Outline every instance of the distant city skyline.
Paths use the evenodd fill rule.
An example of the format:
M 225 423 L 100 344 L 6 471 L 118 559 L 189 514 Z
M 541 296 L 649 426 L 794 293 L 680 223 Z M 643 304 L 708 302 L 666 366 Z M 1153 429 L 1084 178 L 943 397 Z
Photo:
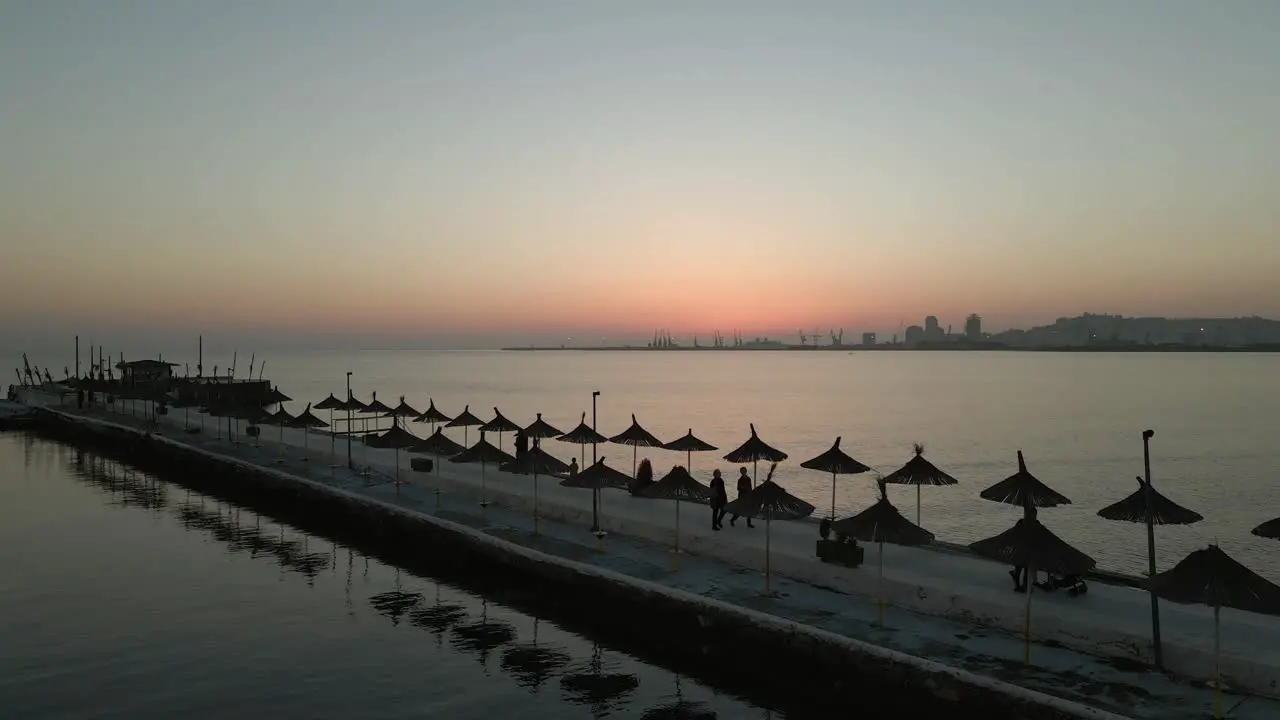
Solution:
M 836 3 L 733 2 L 604 4 L 587 0 L 384 2 L 372 9 L 337 0 L 189 3 L 138 0 L 126 3 L 14 3 L 0 26 L 0 341 L 5 347 L 92 331 L 105 337 L 256 337 L 278 343 L 422 344 L 477 347 L 572 337 L 643 338 L 655 328 L 792 337 L 798 329 L 891 335 L 931 314 L 957 329 L 976 311 L 988 330 L 1033 326 L 1092 307 L 1137 316 L 1280 316 L 1279 94 L 1270 91 L 1280 59 L 1280 4 L 1263 0 L 1028 3 L 1003 0 Z

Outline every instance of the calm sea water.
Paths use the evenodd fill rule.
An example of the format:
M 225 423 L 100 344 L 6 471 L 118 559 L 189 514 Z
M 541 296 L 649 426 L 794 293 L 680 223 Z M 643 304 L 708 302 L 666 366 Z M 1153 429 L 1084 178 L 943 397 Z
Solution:
M 432 397 L 441 410 L 454 415 L 466 405 L 483 420 L 492 417 L 494 405 L 519 423 L 531 422 L 537 414 L 566 431 L 585 413 L 591 419 L 592 390 L 600 390 L 596 422 L 608 436 L 626 429 L 632 414 L 660 439 L 673 439 L 690 429 L 722 450 L 693 457 L 694 470 L 731 469 L 720 457 L 747 439 L 751 422 L 767 442 L 791 454 L 775 477 L 792 491 L 823 508 L 830 506 L 831 477 L 799 468 L 799 463 L 827 449 L 837 435 L 848 453 L 880 471 L 890 472 L 910 458 L 913 442 L 924 443 L 927 457 L 962 481 L 958 487 L 924 489 L 922 522 L 944 540 L 968 542 L 1005 530 L 1021 511 L 978 499 L 979 491 L 1016 471 L 1016 450 L 1024 450 L 1032 473 L 1073 500 L 1072 506 L 1045 511 L 1040 517 L 1062 536 L 1093 555 L 1103 567 L 1136 573 L 1145 570 L 1145 531 L 1140 527 L 1101 520 L 1095 511 L 1137 489 L 1135 477 L 1143 472 L 1141 431 L 1152 428 L 1153 479 L 1163 493 L 1206 516 L 1200 525 L 1159 530 L 1162 568 L 1215 538 L 1239 559 L 1280 579 L 1275 545 L 1248 535 L 1251 527 L 1280 513 L 1280 447 L 1273 428 L 1280 413 L 1280 354 L 878 353 L 646 353 L 469 351 L 463 352 L 266 354 L 268 375 L 300 403 L 320 400 L 331 392 L 343 397 L 347 370 L 352 372 L 352 390 L 366 402 L 374 391 L 391 406 L 403 395 L 421 411 Z M 862 508 L 874 499 L 874 480 L 868 475 L 840 478 L 836 505 L 841 514 Z M 912 488 L 893 488 L 891 497 L 911 516 L 917 499 Z M 643 450 L 659 470 L 684 458 L 661 450 Z M 631 449 L 617 446 L 604 450 L 610 461 L 629 468 Z M 206 366 L 229 365 L 230 358 L 206 358 Z
M 0 714 L 7 720 L 275 717 L 286 718 L 702 718 L 802 717 L 802 709 L 779 707 L 768 709 L 629 656 L 625 648 L 611 647 L 460 588 L 389 567 L 358 552 L 67 446 L 13 433 L 0 435 L 0 646 Z M 679 702 L 701 714 L 668 715 Z

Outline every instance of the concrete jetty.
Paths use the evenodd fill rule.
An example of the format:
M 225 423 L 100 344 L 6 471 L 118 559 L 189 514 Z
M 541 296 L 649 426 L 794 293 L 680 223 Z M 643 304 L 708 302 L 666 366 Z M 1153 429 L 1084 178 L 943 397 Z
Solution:
M 441 473 L 410 473 L 404 456 L 400 474 L 410 482 L 394 486 L 393 452 L 353 443 L 354 464 L 371 472 L 366 476 L 346 469 L 345 441 L 339 441 L 332 456 L 329 435 L 310 434 L 306 454 L 301 431 L 265 429 L 258 446 L 218 438 L 216 419 L 190 414 L 191 425 L 205 425 L 200 434 L 183 433 L 184 411 L 173 411 L 148 433 L 141 418 L 96 410 L 91 413 L 58 406 L 57 400 L 26 392 L 23 401 L 43 408 L 41 419 L 95 435 L 145 435 L 152 445 L 236 465 L 242 469 L 422 522 L 485 547 L 496 558 L 519 558 L 550 578 L 568 571 L 614 590 L 622 587 L 726 621 L 731 617 L 756 629 L 803 639 L 816 656 L 838 652 L 861 660 L 847 666 L 853 672 L 915 674 L 917 687 L 939 697 L 1022 707 L 1012 717 L 1203 718 L 1213 705 L 1213 694 L 1198 678 L 1212 677 L 1212 612 L 1207 608 L 1162 604 L 1167 675 L 1149 670 L 1149 598 L 1134 588 L 1093 583 L 1087 596 L 1040 593 L 1033 596 L 1031 664 L 1023 666 L 1021 632 L 1025 597 L 1011 592 L 1006 568 L 965 555 L 931 549 L 885 546 L 884 586 L 877 581 L 875 547 L 867 547 L 867 566 L 851 569 L 822 564 L 814 557 L 815 523 L 773 523 L 774 597 L 761 597 L 764 550 L 764 529 L 739 527 L 712 532 L 706 507 L 684 505 L 679 571 L 668 549 L 674 532 L 674 505 L 604 491 L 601 524 L 610 532 L 600 553 L 590 532 L 591 494 L 544 478 L 539 485 L 539 535 L 532 535 L 533 478 L 487 470 L 483 485 L 488 508 L 479 506 L 482 480 L 479 468 L 445 463 Z M 1280 673 L 1280 622 L 1251 614 L 1223 610 L 1223 672 L 1229 687 L 1225 706 L 1235 718 L 1280 717 L 1275 685 Z M 884 627 L 876 624 L 875 598 L 889 602 Z M 622 457 L 622 448 L 604 447 L 601 454 Z

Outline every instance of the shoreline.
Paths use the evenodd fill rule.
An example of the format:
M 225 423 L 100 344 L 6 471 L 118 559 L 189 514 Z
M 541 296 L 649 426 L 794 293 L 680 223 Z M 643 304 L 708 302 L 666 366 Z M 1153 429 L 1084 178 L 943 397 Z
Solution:
M 888 344 L 873 346 L 814 346 L 784 345 L 773 347 L 691 347 L 603 346 L 532 346 L 499 348 L 504 352 L 555 352 L 562 351 L 585 352 L 849 352 L 1009 352 L 1044 353 L 1272 353 L 1280 353 L 1280 344 L 1238 347 L 1214 346 L 1118 346 L 1114 347 L 1092 346 L 1064 346 L 1018 347 L 1001 345 L 959 346 L 931 346 L 909 347 Z
M 1010 616 L 1008 593 L 994 593 L 979 589 L 984 581 L 977 579 L 952 589 L 953 594 L 936 590 L 936 580 L 928 581 L 929 574 L 954 565 L 968 565 L 996 576 L 1004 575 L 1003 569 L 959 554 L 941 549 L 920 553 L 909 553 L 910 557 L 903 557 L 896 549 L 886 564 L 885 597 L 894 615 L 888 625 L 899 627 L 887 635 L 874 631 L 871 636 L 873 646 L 882 640 L 900 639 L 891 643 L 901 644 L 902 630 L 912 624 L 926 621 L 932 625 L 938 622 L 927 618 L 934 615 L 952 617 L 962 635 L 974 634 L 959 627 L 970 623 L 993 628 L 1002 627 L 1004 632 L 1010 632 L 1020 626 L 1021 616 Z M 812 557 L 811 524 L 776 523 L 774 527 L 775 573 L 777 578 L 788 578 L 791 583 L 793 598 L 777 601 L 789 606 L 801 601 L 801 596 L 823 592 L 849 595 L 850 600 L 838 601 L 836 607 L 845 607 L 850 602 L 866 607 L 865 598 L 874 593 L 874 584 L 868 585 L 868 575 L 874 578 L 874 571 L 835 571 L 831 567 L 816 562 Z M 1141 641 L 1143 630 L 1139 627 L 1129 628 L 1137 633 L 1136 637 L 1124 634 L 1125 621 L 1122 612 L 1116 619 L 1121 632 L 1109 631 L 1098 634 L 1099 628 L 1088 620 L 1089 616 L 1079 614 L 1086 609 L 1081 603 L 1062 602 L 1062 598 L 1037 594 L 1037 605 L 1041 608 L 1036 620 L 1036 655 L 1045 657 L 1066 651 L 1051 649 L 1065 644 L 1070 647 L 1082 646 L 1091 648 L 1101 656 L 1116 656 L 1117 663 L 1124 658 L 1131 658 L 1141 663 L 1144 653 Z M 652 542 L 669 541 L 669 515 L 662 514 L 657 517 L 668 522 L 664 525 L 645 515 L 648 510 L 659 506 L 650 501 L 637 501 L 619 498 L 607 493 L 608 498 L 604 516 L 606 529 L 615 533 L 609 540 L 610 552 L 602 556 L 589 553 L 578 558 L 588 569 L 593 565 L 608 565 L 613 556 L 625 554 L 620 547 L 628 537 L 640 538 L 637 542 L 648 541 L 651 549 L 642 552 L 653 558 Z M 286 475 L 299 482 L 310 483 L 322 488 L 327 492 L 350 493 L 360 498 L 389 503 L 400 510 L 430 513 L 430 491 L 406 485 L 403 497 L 398 491 L 394 496 L 389 485 L 373 486 L 345 481 L 340 477 L 334 481 L 328 466 L 316 463 L 309 469 L 304 464 L 296 468 L 312 479 L 308 480 L 296 475 Z M 728 562 L 735 566 L 754 570 L 760 567 L 762 558 L 748 547 L 733 549 L 741 545 L 763 544 L 761 538 L 739 533 L 736 537 L 683 537 L 681 544 L 689 550 L 690 563 L 700 562 L 705 558 L 707 562 Z M 527 518 L 531 503 L 527 492 L 516 488 L 527 488 L 530 479 L 490 472 L 488 498 L 496 504 L 490 507 L 490 517 L 495 517 L 496 508 L 503 507 L 505 522 L 514 528 Z M 1190 671 L 1193 676 L 1205 677 L 1200 673 L 1204 663 L 1202 649 L 1184 643 L 1191 638 L 1180 637 L 1182 630 L 1188 630 L 1187 621 L 1179 618 L 1184 615 L 1191 616 L 1202 614 L 1194 610 L 1188 612 L 1166 604 L 1166 656 L 1172 664 L 1176 662 L 1186 666 L 1184 672 Z M 544 479 L 543 523 L 559 522 L 568 523 L 573 534 L 556 539 L 559 543 L 581 541 L 589 514 L 584 517 L 580 506 L 573 503 L 590 495 L 568 493 L 563 498 L 555 493 L 562 490 Z M 1161 675 L 1146 675 L 1147 679 L 1143 680 L 1143 670 L 1125 675 L 1129 679 L 1122 682 L 1138 684 L 1133 691 L 1161 696 L 1168 710 L 1201 703 L 1199 690 L 1193 690 L 1179 681 L 1173 685 Z M 1265 664 L 1256 669 L 1249 670 L 1255 660 L 1246 647 L 1231 647 L 1243 644 L 1239 637 L 1252 637 L 1260 631 L 1255 627 L 1238 629 L 1243 632 L 1231 643 L 1224 643 L 1224 649 L 1240 653 L 1235 659 L 1224 655 L 1224 671 L 1231 675 L 1239 675 L 1237 687 L 1251 687 L 1268 677 L 1265 663 L 1270 662 L 1271 651 L 1264 652 L 1256 660 Z M 1041 688 L 1052 695 L 1064 692 L 1059 686 L 1068 686 L 1079 682 L 1079 678 L 1071 681 L 1072 669 L 1084 660 L 1079 659 L 1058 670 L 1040 666 L 1033 676 L 1026 676 L 1022 670 L 1013 667 L 996 670 L 996 675 L 1018 683 L 1026 682 L 1032 677 L 1041 677 L 1031 682 L 1031 686 Z M 442 491 L 451 501 L 467 494 L 476 495 L 478 472 L 468 474 L 459 466 L 451 466 L 445 478 L 410 474 L 415 484 L 421 481 Z M 275 444 L 265 444 L 263 450 L 251 451 L 250 447 L 243 444 L 237 448 L 223 442 L 214 454 L 224 460 L 232 460 L 251 468 L 250 473 L 279 473 L 277 468 L 262 465 L 264 459 L 246 459 L 251 452 L 261 457 L 271 451 Z M 183 436 L 179 429 L 172 433 L 176 438 L 150 438 L 150 443 L 173 444 L 197 455 L 212 452 L 193 445 L 200 444 L 213 446 L 212 437 Z M 463 506 L 469 511 L 460 513 L 455 509 L 440 512 L 441 517 L 464 521 L 464 526 L 485 530 L 485 524 L 475 525 L 474 504 Z M 96 418 L 86 418 L 48 408 L 40 413 L 67 417 L 72 424 L 86 424 L 95 426 L 102 423 L 122 428 L 122 424 Z M 731 602 L 732 607 L 757 607 L 760 600 L 754 588 L 760 582 L 757 578 L 753 583 L 746 583 L 752 589 L 749 596 L 734 596 Z M 673 574 L 662 572 L 662 583 L 669 586 L 674 579 L 678 586 L 701 578 L 687 576 L 698 574 L 690 572 Z M 1119 588 L 1112 590 L 1099 586 L 1091 595 L 1094 599 L 1086 602 L 1111 602 L 1100 597 L 1109 593 L 1117 598 L 1124 597 L 1121 593 L 1132 592 Z M 971 647 L 971 643 L 1011 643 L 979 631 L 974 640 L 961 642 L 960 647 Z M 391 461 L 391 452 L 380 453 L 363 450 L 359 462 L 363 465 L 372 454 Z M 908 566 L 922 558 L 932 558 L 930 567 L 917 567 L 913 570 L 899 567 L 906 562 Z M 290 436 L 285 446 L 291 455 L 301 446 L 301 436 L 294 438 Z M 318 461 L 327 458 L 328 452 L 319 448 L 323 441 L 314 443 L 312 453 Z M 1157 693 L 1136 688 L 1158 682 L 1164 684 L 1165 689 Z M 989 660 L 976 660 L 983 674 L 993 670 Z M 804 624 L 812 629 L 819 629 L 825 622 L 819 622 L 817 626 L 808 626 L 810 615 L 800 614 Z M 503 534 L 490 527 L 487 533 L 506 538 L 515 529 Z M 1144 714 L 1143 717 L 1182 717 L 1171 713 L 1159 714 Z M 1194 700 L 1176 700 L 1177 696 L 1186 693 L 1196 695 Z M 387 472 L 385 463 L 375 462 L 378 474 Z M 1270 702 L 1247 697 L 1241 700 L 1256 704 Z M 1114 674 L 1103 665 L 1095 673 Z M 776 619 L 778 611 L 786 609 L 780 606 L 771 609 Z M 1129 596 L 1144 600 L 1146 595 L 1135 593 Z M 552 547 L 555 553 L 563 554 L 563 547 Z M 1056 675 L 1059 671 L 1068 673 L 1059 681 Z M 130 417 L 117 417 L 123 423 L 131 422 Z M 1073 691 L 1064 697 L 1082 697 Z M 669 514 L 671 505 L 661 505 Z M 869 550 L 868 559 L 874 557 L 874 550 Z M 681 574 L 687 575 L 685 581 L 678 580 Z M 925 628 L 915 632 L 933 633 Z M 1110 692 L 1121 693 L 1129 691 L 1118 689 Z M 245 456 L 238 460 L 234 460 L 233 455 Z M 744 581 L 739 572 L 737 583 Z M 131 429 L 131 433 L 138 435 L 138 429 Z M 799 537 L 797 547 L 792 537 Z M 1103 682 L 1095 677 L 1092 683 Z M 176 421 L 180 427 L 182 421 L 179 417 Z M 885 556 L 891 556 L 887 546 Z M 1247 713 L 1236 717 L 1251 717 Z M 168 432 L 173 428 L 165 427 L 163 431 Z M 347 472 L 344 467 L 339 476 Z M 695 593 L 701 590 L 690 587 Z M 1020 657 L 1020 652 L 1010 655 Z M 841 634 L 848 639 L 855 637 Z M 171 416 L 169 422 L 176 422 Z M 950 664 L 954 659 L 944 661 Z
M 38 430 L 63 441 L 101 447 L 127 460 L 144 456 L 167 468 L 201 466 L 201 471 L 222 472 L 225 486 L 293 503 L 295 508 L 319 512 L 326 521 L 345 522 L 374 542 L 447 546 L 450 552 L 436 554 L 458 569 L 485 565 L 502 569 L 508 576 L 573 590 L 557 594 L 557 603 L 616 627 L 627 626 L 632 642 L 645 638 L 683 657 L 721 663 L 757 675 L 760 682 L 785 682 L 789 692 L 832 697 L 833 704 L 854 700 L 861 709 L 883 712 L 977 711 L 990 718 L 1123 720 L 1122 716 L 828 632 L 745 607 L 730 604 L 553 556 L 487 534 L 476 528 L 323 485 L 275 469 L 208 453 L 176 440 L 93 419 L 75 418 L 46 411 L 37 413 Z M 877 692 L 887 686 L 904 692 Z

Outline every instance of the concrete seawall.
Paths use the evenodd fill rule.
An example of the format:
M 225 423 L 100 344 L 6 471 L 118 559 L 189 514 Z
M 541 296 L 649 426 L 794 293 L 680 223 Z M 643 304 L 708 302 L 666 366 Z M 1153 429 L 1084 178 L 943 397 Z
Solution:
M 630 641 L 697 664 L 731 668 L 763 682 L 784 684 L 790 694 L 833 699 L 832 706 L 873 712 L 908 711 L 912 716 L 970 710 L 992 718 L 1115 718 L 1119 716 L 958 669 L 858 641 L 778 617 L 533 550 L 464 525 L 233 458 L 112 423 L 41 410 L 37 416 L 36 429 L 54 437 L 97 449 L 147 468 L 188 469 L 249 502 L 285 503 L 383 543 L 424 548 L 452 564 L 556 589 L 556 602 L 581 614 L 594 616 Z

